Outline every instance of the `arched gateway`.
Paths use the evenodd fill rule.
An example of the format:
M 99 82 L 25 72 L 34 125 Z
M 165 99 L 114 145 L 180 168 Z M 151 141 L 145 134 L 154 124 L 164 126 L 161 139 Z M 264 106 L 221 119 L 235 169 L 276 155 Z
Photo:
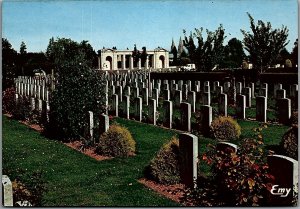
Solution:
M 98 58 L 98 65 L 100 70 L 122 70 L 143 69 L 147 69 L 152 68 L 156 69 L 163 68 L 168 68 L 169 66 L 169 52 L 166 50 L 162 48 L 159 47 L 155 49 L 147 51 L 148 56 L 144 66 L 142 64 L 140 59 L 139 62 L 135 63 L 134 62 L 132 55 L 132 51 L 130 50 L 121 50 L 109 49 L 103 48 L 105 49 L 100 50 L 100 54 Z M 142 52 L 142 50 L 139 51 Z

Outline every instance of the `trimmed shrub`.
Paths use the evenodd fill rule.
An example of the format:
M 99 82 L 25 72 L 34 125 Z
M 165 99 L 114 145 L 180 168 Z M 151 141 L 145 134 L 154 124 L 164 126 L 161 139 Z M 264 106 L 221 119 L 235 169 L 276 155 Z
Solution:
M 20 96 L 18 99 L 18 101 L 14 106 L 14 110 L 12 111 L 12 115 L 14 119 L 19 120 L 28 120 L 30 116 L 31 112 L 30 107 L 30 102 L 28 98 L 24 96 Z
M 289 129 L 287 131 L 282 137 L 281 146 L 284 151 L 285 155 L 294 159 L 298 160 L 298 125 L 294 125 Z
M 126 157 L 131 155 L 135 153 L 136 148 L 135 147 L 136 143 L 133 138 L 129 130 L 124 127 L 117 125 L 111 125 L 108 131 L 104 133 L 100 136 L 99 142 L 96 148 L 95 152 L 101 155 L 115 157 Z
M 220 116 L 212 121 L 211 126 L 211 133 L 214 138 L 221 141 L 226 141 L 238 139 L 241 134 L 241 128 L 240 126 L 233 118 L 229 117 Z
M 166 184 L 175 184 L 180 182 L 179 159 L 180 155 L 179 154 L 179 141 L 176 137 L 172 137 L 172 138 L 168 143 L 164 144 L 155 157 L 151 160 L 150 164 L 147 169 L 148 174 L 149 178 L 159 183 Z

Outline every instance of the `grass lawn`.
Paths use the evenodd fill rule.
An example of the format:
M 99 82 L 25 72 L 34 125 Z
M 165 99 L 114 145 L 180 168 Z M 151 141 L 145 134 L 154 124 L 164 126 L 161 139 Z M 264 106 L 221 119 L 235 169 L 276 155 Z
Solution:
M 32 130 L 16 121 L 3 116 L 3 169 L 13 171 L 19 168 L 26 169 L 29 174 L 37 170 L 43 170 L 46 181 L 48 181 L 48 191 L 45 195 L 43 201 L 43 206 L 178 206 L 178 204 L 158 195 L 149 189 L 138 183 L 137 180 L 143 176 L 143 170 L 149 163 L 161 146 L 177 133 L 173 130 L 169 130 L 119 118 L 114 120 L 129 129 L 137 143 L 137 155 L 126 159 L 118 158 L 99 162 L 72 149 L 67 147 L 60 142 L 54 141 L 43 137 L 38 133 Z M 275 145 L 279 143 L 283 134 L 288 127 L 284 126 L 279 126 L 271 125 L 263 132 L 266 144 L 271 145 Z M 243 137 L 249 137 L 253 135 L 252 129 L 259 126 L 259 122 L 239 121 L 239 123 L 242 127 L 242 133 Z M 215 140 L 199 136 L 199 153 L 204 154 L 207 143 L 215 143 Z M 200 168 L 204 173 L 209 172 L 209 167 L 200 164 Z M 13 180 L 17 174 L 13 172 L 9 172 L 9 177 Z

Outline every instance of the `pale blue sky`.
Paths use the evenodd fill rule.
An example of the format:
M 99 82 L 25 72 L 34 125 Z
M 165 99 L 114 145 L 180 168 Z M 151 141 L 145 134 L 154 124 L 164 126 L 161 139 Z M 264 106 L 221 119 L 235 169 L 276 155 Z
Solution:
M 188 32 L 197 28 L 203 27 L 205 29 L 214 30 L 222 23 L 227 37 L 225 41 L 227 43 L 231 38 L 235 37 L 241 40 L 243 39 L 240 29 L 250 30 L 249 20 L 246 12 L 249 12 L 256 20 L 270 21 L 273 28 L 278 28 L 284 25 L 288 27 L 290 44 L 286 47 L 290 52 L 298 35 L 297 23 L 298 19 L 297 7 L 297 0 L 193 0 L 189 1 L 169 0 L 162 1 L 158 0 L 154 1 L 4 1 L 2 7 L 2 36 L 8 39 L 14 48 L 18 51 L 22 40 L 27 44 L 27 51 L 35 52 L 45 51 L 51 37 L 70 38 L 77 41 L 88 40 L 96 51 L 104 46 L 108 48 L 115 46 L 119 49 L 132 49 L 135 43 L 140 48 L 145 45 L 148 50 L 153 49 L 160 46 L 169 50 L 171 45 L 172 38 L 174 38 L 175 43 L 178 47 L 179 36 L 183 36 L 183 28 Z

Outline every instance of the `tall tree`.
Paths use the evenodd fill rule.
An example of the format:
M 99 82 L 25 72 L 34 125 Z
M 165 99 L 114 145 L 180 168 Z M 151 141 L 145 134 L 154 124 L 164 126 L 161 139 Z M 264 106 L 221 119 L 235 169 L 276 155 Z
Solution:
M 251 32 L 247 32 L 244 30 L 240 30 L 244 36 L 243 42 L 245 49 L 249 52 L 250 62 L 252 62 L 254 67 L 258 70 L 257 74 L 263 73 L 267 68 L 269 66 L 275 61 L 279 53 L 288 43 L 287 39 L 288 35 L 288 31 L 287 27 L 283 26 L 277 29 L 273 29 L 270 22 L 265 23 L 259 19 L 256 26 L 252 16 L 248 13 L 247 13 L 250 20 L 250 26 Z
M 63 64 L 71 61 L 76 59 L 77 60 L 81 59 L 78 64 L 80 64 L 84 63 L 88 66 L 92 68 L 94 67 L 95 61 L 94 61 L 97 57 L 96 53 L 88 42 L 89 41 L 83 41 L 79 43 L 70 39 L 62 38 L 57 38 L 55 41 L 53 37 L 49 40 L 49 43 L 46 51 L 46 55 L 49 60 L 50 61 L 54 63 L 57 69 Z
M 226 38 L 225 34 L 225 30 L 221 24 L 214 32 L 207 30 L 206 29 L 207 37 L 204 41 L 202 33 L 204 28 L 197 29 L 187 37 L 185 29 L 183 32 L 184 34 L 184 46 L 187 48 L 189 57 L 193 63 L 195 63 L 197 69 L 200 70 L 209 71 L 216 65 L 220 64 L 224 56 L 224 48 L 223 43 L 225 38 Z M 196 38 L 198 45 L 196 46 L 194 42 L 194 38 Z
M 236 68 L 241 67 L 242 63 L 246 56 L 245 55 L 243 48 L 242 42 L 239 40 L 235 38 L 231 38 L 233 39 L 229 40 L 227 45 L 225 46 L 224 51 L 224 60 L 221 66 L 221 67 L 230 68 Z
M 13 49 L 11 44 L 10 43 L 6 38 L 2 38 L 2 66 L 3 86 L 3 90 L 12 86 L 13 86 L 14 82 L 14 80 L 13 80 L 16 74 L 17 67 L 16 64 L 17 56 L 17 52 Z
M 26 45 L 22 40 L 20 47 L 20 52 L 18 56 L 19 57 L 18 61 L 20 66 L 19 66 L 21 69 L 22 75 L 25 75 L 24 70 L 25 65 L 27 61 L 27 49 Z
M 291 56 L 293 63 L 294 68 L 297 64 L 298 67 L 298 39 L 296 39 L 296 41 L 294 43 L 294 47 L 292 51 Z
M 138 51 L 135 43 L 134 45 L 134 50 L 132 51 L 132 55 L 134 63 L 134 67 L 135 66 L 139 65 L 136 63 L 138 63 L 140 58 L 141 58 L 141 54 L 139 50 Z

